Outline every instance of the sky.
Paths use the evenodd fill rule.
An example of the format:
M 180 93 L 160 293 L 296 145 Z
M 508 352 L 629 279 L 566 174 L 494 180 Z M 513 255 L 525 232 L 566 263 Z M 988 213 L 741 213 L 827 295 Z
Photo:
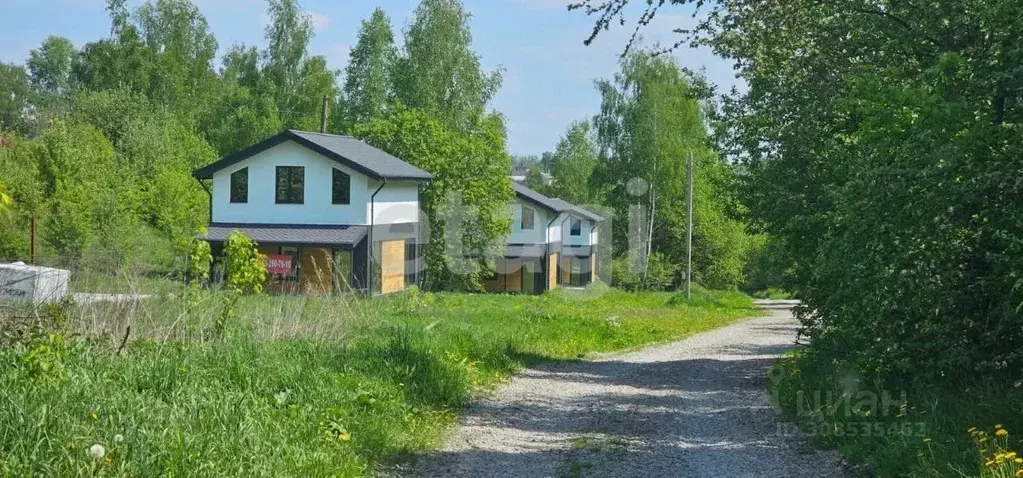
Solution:
M 619 57 L 631 35 L 632 24 L 639 12 L 634 8 L 628 25 L 603 32 L 589 47 L 582 44 L 592 30 L 593 19 L 578 11 L 568 12 L 565 6 L 573 0 L 462 0 L 472 15 L 473 46 L 486 70 L 503 69 L 503 84 L 490 106 L 506 116 L 509 150 L 513 155 L 536 154 L 553 149 L 570 122 L 590 118 L 599 111 L 600 98 L 593 85 L 595 79 L 613 77 Z M 0 61 L 21 63 L 50 34 L 68 37 L 77 47 L 109 35 L 110 24 L 103 0 L 4 0 L 0 22 Z M 413 0 L 300 0 L 303 9 L 312 17 L 316 35 L 310 45 L 310 53 L 325 56 L 331 69 L 344 69 L 351 46 L 355 43 L 359 25 L 378 5 L 389 14 L 400 44 L 401 33 L 418 2 Z M 203 13 L 217 39 L 221 53 L 235 43 L 263 46 L 263 30 L 268 21 L 265 0 L 193 0 Z M 673 53 L 683 66 L 702 71 L 723 93 L 734 86 L 742 90 L 746 86 L 736 78 L 730 61 L 717 57 L 706 48 L 692 49 L 685 47 Z M 645 43 L 673 43 L 679 38 L 672 29 L 692 25 L 691 10 L 667 6 L 643 32 Z M 129 6 L 136 7 L 143 0 L 129 0 Z M 634 7 L 641 8 L 646 1 L 634 0 Z

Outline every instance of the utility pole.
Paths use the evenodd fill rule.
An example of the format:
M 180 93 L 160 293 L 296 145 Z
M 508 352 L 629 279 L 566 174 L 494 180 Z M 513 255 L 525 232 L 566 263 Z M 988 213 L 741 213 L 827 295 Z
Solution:
M 34 213 L 30 220 L 30 263 L 35 266 L 36 263 L 36 222 Z
M 686 219 L 687 223 L 686 230 L 687 241 L 686 252 L 687 257 L 686 262 L 686 282 L 685 291 L 687 300 L 691 298 L 691 283 L 692 261 L 692 238 L 693 220 L 692 216 L 693 212 L 693 156 L 690 150 L 687 159 L 687 193 L 686 197 L 687 205 L 687 215 Z
M 328 96 L 323 96 L 322 101 L 321 109 L 320 126 L 320 133 L 327 133 L 328 103 Z

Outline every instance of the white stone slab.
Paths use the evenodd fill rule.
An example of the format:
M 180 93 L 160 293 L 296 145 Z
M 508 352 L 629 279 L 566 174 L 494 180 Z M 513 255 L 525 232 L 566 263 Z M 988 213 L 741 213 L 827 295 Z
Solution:
M 70 270 L 28 265 L 20 262 L 5 264 L 0 264 L 0 302 L 9 301 L 25 301 L 37 304 L 58 301 L 69 293 Z

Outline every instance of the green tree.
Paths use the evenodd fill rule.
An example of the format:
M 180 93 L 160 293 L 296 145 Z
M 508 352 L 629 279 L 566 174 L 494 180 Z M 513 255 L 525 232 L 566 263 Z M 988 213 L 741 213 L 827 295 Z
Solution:
M 107 9 L 111 17 L 111 37 L 88 43 L 82 49 L 81 60 L 73 66 L 74 81 L 85 88 L 93 90 L 101 90 L 122 88 L 137 92 L 145 93 L 149 92 L 154 70 L 154 52 L 144 44 L 137 27 L 130 23 L 130 15 L 122 0 L 107 0 Z
M 265 31 L 267 49 L 262 53 L 264 64 L 262 73 L 276 98 L 278 112 L 285 127 L 299 127 L 318 130 L 320 106 L 323 96 L 333 101 L 337 96 L 336 73 L 327 69 L 325 60 L 321 57 L 307 57 L 307 50 L 313 31 L 310 18 L 302 12 L 297 0 L 270 0 L 268 10 L 271 20 Z
M 486 107 L 502 83 L 500 72 L 487 73 L 482 70 L 479 56 L 471 48 L 472 35 L 469 26 L 470 15 L 459 0 L 423 0 L 416 9 L 404 34 L 405 40 L 404 52 L 397 62 L 395 74 L 395 93 L 406 107 L 421 110 L 433 116 L 450 130 L 466 132 L 473 130 L 484 117 Z
M 6 130 L 11 131 L 24 131 L 27 125 L 24 111 L 28 108 L 30 91 L 28 77 L 23 67 L 14 64 L 0 63 L 0 91 L 4 92 L 0 96 L 0 131 Z
M 550 159 L 550 172 L 552 179 L 550 186 L 545 189 L 548 194 L 576 204 L 588 204 L 597 202 L 597 198 L 590 186 L 590 180 L 599 158 L 599 154 L 595 132 L 589 122 L 585 121 L 573 122 L 568 128 L 564 137 L 560 139 Z
M 34 149 L 40 175 L 40 186 L 46 199 L 42 232 L 42 242 L 57 254 L 58 261 L 64 264 L 76 264 L 92 240 L 99 234 L 108 234 L 120 229 L 119 225 L 132 221 L 130 207 L 124 199 L 126 191 L 116 174 L 116 159 L 113 147 L 100 130 L 87 124 L 57 122 L 47 129 L 39 140 L 39 147 Z
M 886 380 L 906 380 L 960 390 L 979 380 L 982 384 L 1013 383 L 1023 378 L 1023 320 L 1020 310 L 1019 270 L 1023 270 L 1023 213 L 1016 200 L 1023 192 L 1018 173 L 1023 166 L 1023 52 L 1017 44 L 1023 30 L 1019 2 L 1009 0 L 940 2 L 925 10 L 909 2 L 825 2 L 798 0 L 789 2 L 711 2 L 705 20 L 695 28 L 696 40 L 735 60 L 749 91 L 731 96 L 725 104 L 721 135 L 725 147 L 746 164 L 749 207 L 766 232 L 779 239 L 792 263 L 794 280 L 810 312 L 803 317 L 816 349 L 828 351 L 830 359 Z
M 343 98 L 345 110 L 344 120 L 351 123 L 365 122 L 385 116 L 394 98 L 392 75 L 397 55 L 390 20 L 382 9 L 376 8 L 368 20 L 362 20 L 356 45 L 351 49 L 349 62 L 346 68 Z
M 709 143 L 707 116 L 703 106 L 702 78 L 684 72 L 674 59 L 645 52 L 633 52 L 622 59 L 620 72 L 611 80 L 599 80 L 596 85 L 602 97 L 600 114 L 594 119 L 602 158 L 595 169 L 594 187 L 605 193 L 609 205 L 614 207 L 619 224 L 638 224 L 638 228 L 616 227 L 615 246 L 617 251 L 634 250 L 640 269 L 653 251 L 660 251 L 671 263 L 680 264 L 685 259 L 686 195 L 686 156 L 694 155 L 693 278 L 711 287 L 735 286 L 742 281 L 748 247 L 744 225 L 732 216 L 734 195 L 728 186 L 736 171 L 714 152 Z M 630 206 L 641 204 L 646 212 L 640 217 L 630 217 Z
M 37 102 L 46 107 L 54 107 L 61 104 L 66 105 L 75 89 L 74 78 L 72 74 L 80 54 L 69 39 L 51 35 L 45 39 L 39 48 L 31 50 L 27 64 L 30 82 L 38 97 Z
M 208 102 L 216 79 L 213 64 L 218 46 L 206 20 L 195 5 L 188 0 L 155 0 L 142 4 L 133 15 L 135 26 L 145 46 L 150 52 L 151 62 L 145 65 L 152 69 L 147 96 L 155 104 L 169 107 L 178 113 L 181 119 L 194 120 Z
M 429 219 L 430 239 L 425 252 L 427 267 L 424 277 L 426 288 L 468 289 L 479 290 L 486 270 L 482 259 L 501 246 L 511 224 L 507 214 L 507 205 L 513 198 L 507 174 L 511 162 L 505 150 L 503 126 L 498 116 L 492 116 L 483 122 L 479 132 L 471 136 L 447 129 L 441 123 L 425 112 L 400 108 L 387 117 L 354 126 L 354 135 L 433 174 L 435 179 L 422 189 L 420 204 Z M 446 218 L 457 218 L 449 208 L 456 197 L 461 198 L 462 206 L 471 212 L 458 218 L 463 235 L 455 240 L 462 240 L 463 251 L 448 251 Z M 474 258 L 479 268 L 464 275 L 452 273 L 448 265 L 448 256 L 453 252 Z

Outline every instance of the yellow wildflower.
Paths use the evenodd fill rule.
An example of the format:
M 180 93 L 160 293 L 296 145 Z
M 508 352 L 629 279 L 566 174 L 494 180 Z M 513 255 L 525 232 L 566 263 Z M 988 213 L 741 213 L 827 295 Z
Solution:
M 1009 459 L 1013 459 L 1017 457 L 1017 453 L 1015 452 L 1010 452 L 1006 454 L 1006 458 Z
M 349 441 L 351 437 L 349 433 L 345 432 L 341 432 L 338 436 L 339 441 Z
M 1023 458 L 1015 458 L 1014 462 L 1018 464 L 1023 464 Z M 1023 471 L 1022 469 L 1021 471 Z
M 1003 429 L 999 429 L 995 434 L 1000 437 L 1005 436 L 1006 436 L 1009 434 L 1007 430 Z

